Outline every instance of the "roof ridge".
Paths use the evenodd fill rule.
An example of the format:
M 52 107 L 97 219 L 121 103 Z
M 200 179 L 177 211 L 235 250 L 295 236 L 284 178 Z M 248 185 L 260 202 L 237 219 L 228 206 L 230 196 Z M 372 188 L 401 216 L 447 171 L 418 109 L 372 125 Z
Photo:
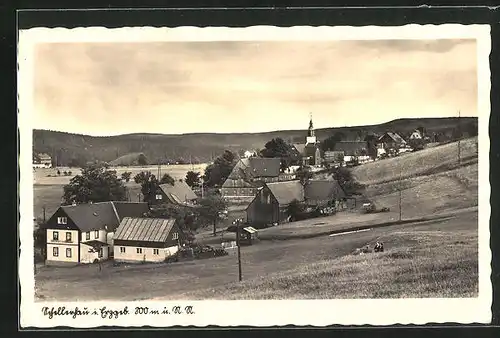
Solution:
M 121 221 L 118 213 L 113 201 L 111 201 L 111 205 L 114 212 L 114 214 L 116 217 L 118 223 L 122 222 Z

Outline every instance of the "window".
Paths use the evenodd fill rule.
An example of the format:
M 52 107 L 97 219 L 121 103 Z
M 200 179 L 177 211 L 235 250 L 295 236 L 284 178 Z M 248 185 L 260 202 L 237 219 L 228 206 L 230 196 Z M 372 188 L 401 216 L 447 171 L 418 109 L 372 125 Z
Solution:
M 58 217 L 57 219 L 57 223 L 60 224 L 67 224 L 67 217 Z
M 142 248 L 137 248 L 136 250 L 138 254 L 142 254 Z
M 153 249 L 153 254 L 155 255 L 159 255 L 159 249 Z
M 86 240 L 90 240 L 90 232 L 86 232 Z
M 162 199 L 162 195 L 161 194 L 157 194 L 156 196 L 156 200 L 161 200 Z
M 96 230 L 94 232 L 94 238 L 97 239 L 99 238 L 99 232 L 100 231 Z
M 59 240 L 59 236 L 57 235 L 59 235 L 58 231 L 54 231 L 53 234 L 53 239 L 54 241 L 58 241 Z
M 66 242 L 71 242 L 72 240 L 72 236 L 71 232 L 66 232 Z
M 173 234 L 172 239 L 174 240 L 178 240 L 179 236 L 178 238 L 178 233 L 176 232 L 174 233 Z
M 59 253 L 59 248 L 57 247 L 53 247 L 53 255 L 54 257 L 58 257 Z
M 72 256 L 72 250 L 71 248 L 67 248 L 66 251 L 66 256 L 67 258 L 71 258 Z
M 126 248 L 124 247 L 120 247 L 120 253 L 125 253 L 126 252 Z

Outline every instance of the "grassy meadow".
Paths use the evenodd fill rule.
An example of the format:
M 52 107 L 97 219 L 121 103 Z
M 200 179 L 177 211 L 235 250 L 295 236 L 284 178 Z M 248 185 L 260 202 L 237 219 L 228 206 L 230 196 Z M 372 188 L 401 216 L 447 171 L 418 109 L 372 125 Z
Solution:
M 69 183 L 71 178 L 81 173 L 80 169 L 74 168 L 53 168 L 49 169 L 36 169 L 33 174 L 34 176 L 34 218 L 43 219 L 43 213 L 44 207 L 47 220 L 54 213 L 60 205 L 63 192 L 63 186 Z M 127 171 L 132 173 L 131 181 L 124 183 L 128 190 L 130 201 L 139 201 L 140 197 L 140 186 L 133 181 L 133 176 L 142 171 L 150 171 L 156 175 L 158 171 L 158 166 L 138 166 L 134 167 L 112 167 L 111 169 L 117 171 L 118 176 Z M 203 173 L 207 164 L 201 164 L 199 165 L 161 165 L 161 175 L 166 173 L 170 174 L 174 179 L 184 179 L 187 172 L 191 170 Z M 72 176 L 57 176 L 57 169 L 61 172 L 68 171 L 72 172 Z M 53 177 L 48 177 L 49 174 Z
M 109 262 L 105 263 L 101 272 L 96 265 L 69 267 L 44 266 L 39 268 L 35 279 L 37 299 L 48 301 L 110 300 L 181 299 L 250 299 L 345 298 L 398 297 L 461 297 L 477 295 L 477 212 L 471 211 L 451 218 L 419 223 L 377 228 L 368 231 L 331 237 L 327 235 L 315 238 L 277 241 L 263 240 L 254 245 L 241 248 L 243 279 L 242 285 L 237 282 L 238 274 L 237 256 L 233 252 L 228 256 L 194 261 L 169 264 L 144 264 L 115 267 Z M 386 252 L 354 255 L 355 250 L 368 245 L 373 246 L 376 241 L 383 241 Z

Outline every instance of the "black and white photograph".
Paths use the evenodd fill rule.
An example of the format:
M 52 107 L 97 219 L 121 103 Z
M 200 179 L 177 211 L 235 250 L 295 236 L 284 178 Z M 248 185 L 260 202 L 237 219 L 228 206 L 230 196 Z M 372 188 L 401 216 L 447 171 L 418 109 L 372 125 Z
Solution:
M 490 38 L 488 25 L 454 25 L 383 27 L 228 27 L 28 29 L 19 33 L 20 239 L 21 323 L 40 327 L 65 326 L 280 325 L 383 324 L 441 322 L 490 322 L 491 298 L 489 232 L 489 66 Z M 322 317 L 310 312 L 311 306 L 325 307 Z

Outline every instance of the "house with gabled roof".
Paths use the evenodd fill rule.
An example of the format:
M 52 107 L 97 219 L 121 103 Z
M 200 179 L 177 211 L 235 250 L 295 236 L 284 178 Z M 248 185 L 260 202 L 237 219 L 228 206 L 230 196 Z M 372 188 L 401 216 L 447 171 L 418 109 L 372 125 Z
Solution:
M 394 132 L 386 132 L 378 138 L 377 143 L 378 153 L 398 153 L 400 149 L 407 147 L 407 142 L 398 134 Z
M 355 161 L 362 163 L 369 161 L 370 157 L 368 153 L 368 145 L 366 141 L 338 141 L 334 146 L 333 150 L 325 152 L 325 160 L 329 163 L 336 163 L 340 162 L 347 163 Z
M 221 195 L 225 198 L 231 201 L 245 201 L 249 202 L 255 195 L 258 189 L 264 185 L 264 183 L 275 182 L 280 181 L 280 175 L 281 159 L 275 158 L 249 157 L 251 158 L 243 158 L 238 161 L 230 174 L 221 187 Z
M 253 226 L 259 227 L 272 224 L 286 222 L 289 218 L 287 210 L 288 206 L 294 201 L 302 202 L 311 207 L 336 206 L 340 202 L 345 200 L 346 194 L 337 181 L 333 180 L 311 180 L 304 184 L 297 180 L 292 181 L 269 183 L 261 188 L 258 193 L 246 209 L 247 217 L 247 222 Z
M 114 260 L 120 262 L 164 262 L 167 258 L 176 254 L 184 240 L 184 236 L 178 225 L 174 219 L 146 218 L 133 218 L 127 217 L 123 219 L 115 233 L 114 238 Z
M 114 232 L 124 217 L 141 217 L 149 211 L 147 203 L 135 202 L 112 201 L 108 202 L 69 205 L 59 207 L 49 219 L 44 226 L 47 236 L 47 264 L 68 264 L 91 263 L 109 258 L 113 251 L 113 243 L 112 238 Z
M 198 200 L 198 196 L 194 192 L 184 180 L 180 181 L 175 181 L 173 185 L 167 183 L 159 185 L 159 186 L 154 196 L 151 196 L 152 199 L 151 204 L 162 204 L 166 203 L 185 206 L 192 206 L 196 205 Z

